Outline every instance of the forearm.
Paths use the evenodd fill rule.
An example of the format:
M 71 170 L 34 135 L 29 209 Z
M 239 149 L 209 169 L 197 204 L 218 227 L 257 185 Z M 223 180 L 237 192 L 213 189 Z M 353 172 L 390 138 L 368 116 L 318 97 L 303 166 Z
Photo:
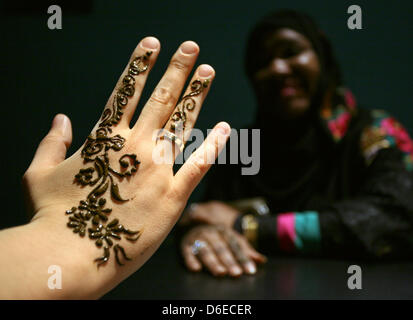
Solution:
M 319 212 L 314 211 L 281 213 L 276 215 L 261 217 L 254 217 L 256 225 L 255 234 L 257 249 L 267 254 L 281 252 L 310 255 L 319 255 L 337 257 L 383 259 L 388 258 L 402 258 L 411 257 L 413 253 L 413 239 L 412 235 L 413 225 L 403 212 L 404 208 L 393 209 L 373 203 L 367 199 L 355 199 L 335 203 L 330 209 L 325 209 Z M 240 217 L 235 223 L 234 228 L 248 237 L 245 228 L 244 218 Z
M 95 266 L 91 263 L 93 259 L 93 243 L 83 242 L 79 237 L 73 237 L 68 230 L 64 230 L 57 225 L 43 219 L 38 219 L 26 225 L 0 231 L 0 250 L 6 259 L 2 259 L 0 274 L 2 285 L 0 291 L 1 298 L 22 299 L 58 299 L 97 298 L 105 291 L 103 281 L 97 281 L 96 272 L 103 278 L 107 277 L 106 270 L 97 271 Z M 48 273 L 50 266 L 57 266 L 61 271 L 61 289 L 55 288 L 49 288 L 49 278 L 53 275 Z

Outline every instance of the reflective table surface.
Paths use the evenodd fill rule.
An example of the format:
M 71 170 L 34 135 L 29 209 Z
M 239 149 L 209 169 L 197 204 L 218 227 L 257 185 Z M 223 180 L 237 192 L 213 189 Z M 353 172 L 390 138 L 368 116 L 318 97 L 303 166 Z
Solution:
M 268 257 L 268 262 L 257 269 L 257 274 L 253 276 L 244 275 L 236 279 L 228 278 L 215 278 L 206 272 L 192 273 L 186 270 L 179 257 L 173 240 L 170 236 L 155 254 L 143 267 L 117 287 L 103 297 L 103 299 L 160 299 L 164 300 L 177 299 L 245 299 L 249 300 L 288 299 L 413 299 L 413 262 L 361 262 L 345 260 L 310 259 L 290 257 Z M 348 280 L 354 273 L 347 273 L 350 265 L 358 265 L 361 269 L 361 289 L 349 289 Z

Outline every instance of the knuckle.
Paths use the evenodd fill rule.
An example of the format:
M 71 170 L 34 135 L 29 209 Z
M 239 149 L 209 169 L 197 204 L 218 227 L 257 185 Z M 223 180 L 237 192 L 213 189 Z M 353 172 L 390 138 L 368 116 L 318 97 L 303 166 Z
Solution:
M 217 255 L 218 255 L 222 257 L 226 257 L 228 255 L 228 251 L 227 248 L 222 245 L 218 245 L 214 248 Z
M 168 188 L 168 198 L 172 198 L 171 199 L 176 201 L 183 200 L 183 194 L 182 189 L 175 185 L 176 184 L 171 183 Z
M 23 190 L 26 191 L 34 190 L 38 189 L 39 183 L 45 179 L 47 180 L 48 178 L 48 173 L 46 170 L 42 169 L 36 169 L 29 167 L 23 175 L 21 179 L 21 182 Z
M 44 178 L 48 178 L 49 171 L 45 168 L 38 167 L 31 165 L 30 165 L 28 169 L 25 172 L 22 177 L 22 180 L 24 184 L 30 184 L 33 182 L 38 182 L 39 179 Z
M 39 145 L 39 146 L 56 145 L 60 144 L 62 141 L 62 136 L 59 135 L 55 133 L 49 133 L 42 139 Z
M 192 245 L 193 242 L 201 237 L 200 235 L 200 231 L 199 227 L 195 227 L 188 231 L 186 239 L 188 245 Z
M 191 178 L 194 179 L 201 175 L 203 171 L 202 166 L 203 165 L 197 162 L 198 161 L 194 161 L 190 163 L 191 168 L 189 173 Z
M 170 65 L 171 67 L 180 71 L 186 72 L 189 68 L 190 67 L 189 64 L 176 58 L 173 58 L 170 63 Z
M 193 239 L 192 241 L 193 236 L 190 232 L 185 235 L 184 236 L 181 242 L 181 250 L 184 254 L 185 253 L 188 251 L 186 250 L 190 250 L 190 246 L 193 241 Z
M 198 233 L 198 236 L 201 238 L 207 238 L 208 236 L 208 230 L 204 228 L 205 229 L 200 229 Z
M 205 144 L 204 148 L 200 149 L 203 152 L 199 152 L 199 156 L 202 160 L 202 162 L 200 162 L 204 165 L 204 169 L 205 168 L 209 167 L 207 166 L 214 163 L 216 158 L 218 154 L 218 149 L 213 142 L 207 140 L 206 144 Z
M 198 176 L 202 174 L 207 170 L 209 166 L 202 153 L 198 154 L 196 154 L 193 159 L 193 161 L 189 162 L 191 166 L 191 175 L 194 177 Z
M 23 184 L 27 185 L 28 184 L 33 180 L 33 176 L 34 174 L 33 170 L 29 168 L 29 170 L 28 168 L 24 174 L 23 174 L 22 178 Z
M 210 157 L 215 155 L 217 152 L 219 146 L 219 142 L 218 139 L 214 139 L 214 140 L 208 142 L 205 149 L 206 154 Z
M 160 87 L 155 89 L 151 97 L 150 98 L 150 102 L 157 104 L 159 104 L 169 106 L 173 104 L 175 100 L 174 96 L 170 88 L 164 87 Z

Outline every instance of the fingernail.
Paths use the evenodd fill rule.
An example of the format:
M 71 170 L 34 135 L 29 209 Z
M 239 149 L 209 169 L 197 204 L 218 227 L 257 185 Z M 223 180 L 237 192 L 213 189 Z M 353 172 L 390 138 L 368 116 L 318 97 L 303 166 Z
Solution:
M 54 129 L 55 128 L 59 130 L 63 136 L 66 136 L 71 133 L 70 132 L 69 124 L 69 120 L 65 115 L 61 114 L 57 114 L 54 119 L 53 124 L 52 124 Z
M 249 274 L 255 274 L 256 272 L 256 268 L 254 264 L 250 262 L 248 264 L 247 262 L 246 268 Z
M 227 270 L 223 267 L 222 266 L 218 266 L 216 272 L 217 270 L 217 275 L 222 275 L 226 274 Z
M 240 267 L 236 266 L 235 266 L 231 268 L 233 275 L 236 275 L 237 276 L 242 274 L 242 269 Z
M 199 67 L 198 74 L 199 76 L 205 78 L 207 78 L 213 75 L 214 71 L 214 70 L 211 66 L 207 65 L 202 65 Z
M 182 53 L 189 55 L 196 53 L 198 50 L 198 46 L 195 42 L 191 41 L 186 41 L 181 45 L 180 49 Z
M 149 50 L 154 50 L 158 49 L 159 45 L 159 41 L 156 38 L 152 37 L 146 37 L 146 38 L 142 40 L 141 44 L 142 48 Z
M 225 135 L 225 136 L 229 134 L 230 130 L 230 126 L 225 122 L 221 122 L 220 124 L 219 122 L 217 129 L 220 134 Z

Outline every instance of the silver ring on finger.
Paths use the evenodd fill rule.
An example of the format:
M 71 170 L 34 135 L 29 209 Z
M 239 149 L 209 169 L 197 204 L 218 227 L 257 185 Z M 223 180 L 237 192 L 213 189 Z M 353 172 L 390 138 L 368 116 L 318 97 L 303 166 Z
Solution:
M 199 240 L 195 240 L 191 247 L 192 252 L 194 255 L 198 255 L 203 248 L 207 247 L 207 243 L 204 241 Z
M 160 140 L 166 139 L 177 145 L 181 153 L 183 151 L 184 147 L 184 145 L 183 140 L 173 133 L 170 132 L 170 131 L 163 129 L 161 129 L 157 137 L 157 141 Z

